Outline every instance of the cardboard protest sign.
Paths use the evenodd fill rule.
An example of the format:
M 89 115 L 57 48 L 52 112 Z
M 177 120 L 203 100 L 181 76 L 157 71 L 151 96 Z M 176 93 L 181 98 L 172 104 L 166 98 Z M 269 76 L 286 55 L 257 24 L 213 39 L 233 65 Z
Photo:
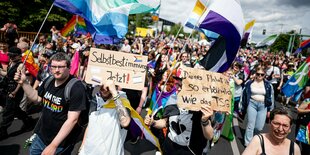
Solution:
M 85 82 L 89 84 L 98 84 L 106 80 L 114 80 L 116 84 L 124 88 L 132 89 L 136 90 L 140 90 L 144 87 L 145 77 L 147 65 L 147 56 L 144 56 L 126 53 L 114 51 L 105 50 L 96 48 L 91 48 L 88 63 Z
M 229 82 L 229 78 L 220 73 L 210 72 L 205 70 L 190 68 L 182 66 L 182 74 L 184 78 L 182 82 L 182 89 L 178 95 L 177 104 L 178 102 L 178 107 L 190 110 L 197 111 L 201 109 L 201 104 L 206 104 L 210 105 L 213 110 L 226 112 L 230 112 L 232 94 L 231 94 Z

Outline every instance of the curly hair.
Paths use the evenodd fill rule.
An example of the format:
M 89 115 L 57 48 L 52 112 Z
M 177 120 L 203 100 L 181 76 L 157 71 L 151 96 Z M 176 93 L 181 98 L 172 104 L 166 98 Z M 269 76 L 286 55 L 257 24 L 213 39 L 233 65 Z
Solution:
M 173 88 L 175 84 L 175 80 L 174 77 L 176 76 L 177 72 L 177 71 L 175 68 L 174 70 L 170 71 L 172 70 L 168 70 L 162 75 L 165 75 L 166 74 L 168 79 L 166 85 L 166 87 L 165 87 L 168 93 L 169 92 L 173 89 Z M 159 82 L 159 86 L 158 84 L 160 91 L 161 89 L 161 87 L 160 86 L 164 85 L 166 80 L 167 79 L 161 78 L 163 79 Z

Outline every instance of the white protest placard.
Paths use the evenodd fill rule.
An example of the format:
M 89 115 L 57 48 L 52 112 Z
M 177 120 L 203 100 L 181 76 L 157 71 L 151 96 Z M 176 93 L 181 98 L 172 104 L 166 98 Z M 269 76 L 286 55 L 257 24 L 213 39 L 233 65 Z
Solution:
M 126 53 L 95 48 L 91 48 L 88 63 L 85 82 L 89 84 L 98 84 L 107 80 L 114 80 L 116 84 L 124 88 L 137 90 L 141 90 L 144 86 L 146 70 L 147 66 L 147 56 L 138 55 Z
M 205 70 L 190 68 L 182 66 L 182 73 L 183 77 L 185 77 L 182 81 L 182 90 L 179 92 L 177 101 L 178 107 L 190 110 L 197 111 L 201 109 L 201 104 L 208 104 L 214 111 L 230 112 L 232 92 L 230 91 L 229 78 L 220 73 L 210 72 Z

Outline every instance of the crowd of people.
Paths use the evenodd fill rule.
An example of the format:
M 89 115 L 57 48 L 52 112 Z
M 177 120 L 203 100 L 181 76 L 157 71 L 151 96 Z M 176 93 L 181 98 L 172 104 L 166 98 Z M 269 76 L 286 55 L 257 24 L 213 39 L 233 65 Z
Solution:
M 157 102 L 166 102 L 164 108 L 155 114 L 147 114 L 143 123 L 150 127 L 152 131 L 159 141 L 163 154 L 206 154 L 206 148 L 214 136 L 214 115 L 219 113 L 207 105 L 203 105 L 200 111 L 196 112 L 178 108 L 177 103 L 177 97 L 182 87 L 182 79 L 175 64 L 182 66 L 197 68 L 201 59 L 206 56 L 211 45 L 200 43 L 192 39 L 183 38 L 162 34 L 157 37 L 129 37 L 118 45 L 95 45 L 89 36 L 74 36 L 62 37 L 54 25 L 51 30 L 51 37 L 40 35 L 37 42 L 24 37 L 14 39 L 8 38 L 0 42 L 0 75 L 1 97 L 0 110 L 2 114 L 2 119 L 0 125 L 0 139 L 8 138 L 7 128 L 13 123 L 15 117 L 23 121 L 22 131 L 30 131 L 34 129 L 35 136 L 29 150 L 30 154 L 70 154 L 79 135 L 83 133 L 83 141 L 78 154 L 124 154 L 124 149 L 123 145 L 126 140 L 135 138 L 128 132 L 131 120 L 132 108 L 139 113 L 149 105 L 154 94 Z M 289 55 L 280 51 L 275 54 L 266 50 L 250 48 L 244 49 L 240 48 L 234 62 L 228 70 L 224 73 L 234 85 L 234 102 L 231 106 L 234 116 L 247 119 L 246 129 L 244 137 L 244 144 L 247 148 L 243 154 L 274 154 L 278 150 L 285 152 L 293 151 L 296 155 L 301 153 L 297 144 L 288 140 L 287 136 L 292 126 L 292 116 L 282 109 L 290 103 L 290 98 L 284 96 L 280 89 L 304 61 L 305 57 Z M 146 81 L 142 90 L 121 89 L 112 81 L 104 81 L 96 92 L 89 98 L 84 84 L 90 48 L 97 48 L 148 56 Z M 299 130 L 304 129 L 309 124 L 310 109 L 308 100 L 310 92 L 310 82 L 308 82 L 303 96 L 295 106 L 300 114 L 299 121 L 296 131 L 300 137 L 296 142 L 300 143 L 302 154 L 309 154 L 309 144 L 304 136 L 299 134 Z M 40 119 L 36 122 L 26 112 L 32 104 L 38 104 L 42 106 Z M 86 130 L 77 127 L 81 113 L 88 109 L 89 121 Z M 270 133 L 260 134 L 266 122 L 271 124 Z M 69 94 L 70 100 L 65 93 L 67 88 L 70 83 L 75 91 Z M 14 24 L 8 24 L 1 30 L 8 34 L 9 27 L 14 29 Z M 79 68 L 72 66 L 73 59 L 79 59 Z M 282 103 L 282 107 L 275 107 L 275 101 Z M 158 100 L 156 94 L 160 94 L 165 100 Z M 80 79 L 73 83 L 74 79 Z

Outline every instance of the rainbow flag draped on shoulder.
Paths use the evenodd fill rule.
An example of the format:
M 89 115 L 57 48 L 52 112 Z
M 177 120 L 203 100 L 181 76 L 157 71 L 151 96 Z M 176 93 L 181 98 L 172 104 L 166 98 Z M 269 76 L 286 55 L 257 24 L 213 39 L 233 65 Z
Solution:
M 157 10 L 160 4 L 160 0 L 148 0 L 150 1 L 142 0 L 107 0 L 103 1 L 97 0 L 55 0 L 53 4 L 67 11 L 80 16 L 84 18 L 86 23 L 87 29 L 92 35 L 92 37 L 97 44 L 112 44 L 117 43 L 126 35 L 128 27 L 128 18 L 129 14 L 133 14 L 144 13 Z
M 176 89 L 174 86 L 173 89 L 169 92 L 162 92 L 162 93 L 160 97 L 160 91 L 158 87 L 156 87 L 152 95 L 152 96 L 149 108 L 148 109 L 148 115 L 155 115 L 156 113 L 156 117 L 161 118 L 163 114 L 163 110 L 165 107 L 167 103 L 167 102 L 173 94 L 176 98 Z M 158 101 L 157 103 L 155 102 Z
M 310 61 L 310 57 L 309 57 L 305 60 L 307 61 L 303 63 L 291 77 L 284 85 L 282 88 L 282 91 L 286 97 L 290 97 L 294 96 L 293 100 L 297 101 L 299 98 L 306 84 L 309 79 L 310 75 L 309 69 Z

